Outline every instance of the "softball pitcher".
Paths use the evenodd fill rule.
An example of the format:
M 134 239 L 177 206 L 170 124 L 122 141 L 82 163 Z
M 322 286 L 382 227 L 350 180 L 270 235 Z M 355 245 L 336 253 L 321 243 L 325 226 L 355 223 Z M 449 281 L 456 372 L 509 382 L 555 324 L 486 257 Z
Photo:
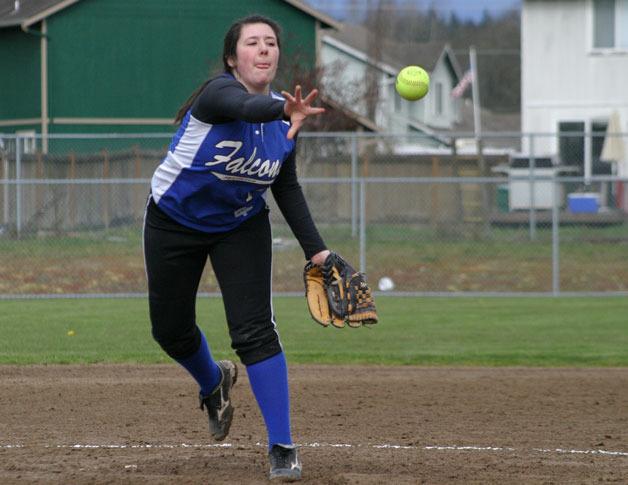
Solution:
M 311 105 L 317 94 L 315 90 L 303 99 L 298 85 L 293 94 L 283 92 L 283 97 L 269 90 L 277 70 L 280 51 L 280 28 L 272 19 L 251 15 L 234 23 L 225 36 L 223 55 L 224 73 L 205 82 L 182 107 L 177 116 L 180 126 L 171 143 L 167 154 L 154 173 L 145 217 L 144 244 L 152 334 L 164 351 L 192 374 L 200 388 L 200 407 L 208 412 L 210 433 L 219 441 L 227 437 L 234 413 L 230 394 L 238 374 L 236 365 L 229 361 L 214 361 L 208 344 L 195 319 L 195 300 L 202 272 L 209 256 L 222 293 L 232 346 L 244 366 L 267 428 L 271 479 L 298 480 L 301 476 L 301 464 L 291 436 L 287 364 L 275 324 L 271 301 L 271 273 L 272 241 L 266 197 L 269 188 L 308 259 L 317 264 L 321 264 L 329 253 L 314 224 L 296 175 L 295 152 L 295 135 L 305 119 L 325 111 Z

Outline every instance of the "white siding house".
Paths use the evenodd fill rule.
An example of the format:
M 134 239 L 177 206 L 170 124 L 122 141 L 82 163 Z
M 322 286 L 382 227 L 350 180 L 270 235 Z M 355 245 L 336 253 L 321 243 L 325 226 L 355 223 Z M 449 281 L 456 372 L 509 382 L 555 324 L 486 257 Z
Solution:
M 446 44 L 424 46 L 418 45 L 413 53 L 402 61 L 393 58 L 387 54 L 385 44 L 379 60 L 367 54 L 368 32 L 356 26 L 345 26 L 344 31 L 322 36 L 321 40 L 320 63 L 323 68 L 323 82 L 325 96 L 346 107 L 359 116 L 370 121 L 374 130 L 401 134 L 418 131 L 431 135 L 437 140 L 437 131 L 452 129 L 461 118 L 461 100 L 451 97 L 452 88 L 458 83 L 460 77 L 458 64 L 451 49 Z M 430 90 L 426 97 L 419 101 L 412 102 L 402 99 L 396 92 L 394 86 L 396 75 L 403 66 L 412 64 L 419 65 L 425 68 L 430 75 Z M 369 75 L 375 75 L 378 92 L 369 98 L 378 101 L 369 109 L 367 81 Z
M 523 0 L 522 16 L 522 131 L 530 133 L 544 133 L 553 135 L 535 138 L 533 149 L 535 153 L 555 155 L 561 163 L 580 167 L 585 175 L 609 173 L 614 167 L 600 160 L 604 136 L 561 137 L 554 135 L 569 132 L 582 132 L 605 133 L 611 116 L 619 120 L 619 128 L 623 133 L 628 131 L 628 0 Z

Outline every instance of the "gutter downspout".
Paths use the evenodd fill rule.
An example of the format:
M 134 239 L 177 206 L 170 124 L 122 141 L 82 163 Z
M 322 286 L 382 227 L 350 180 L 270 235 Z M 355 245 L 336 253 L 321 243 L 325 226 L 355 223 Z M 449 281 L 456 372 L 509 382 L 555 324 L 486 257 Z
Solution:
M 48 133 L 49 129 L 48 96 L 48 48 L 47 25 L 45 18 L 42 22 L 42 35 L 40 43 L 41 61 L 41 93 L 42 139 L 42 150 L 43 154 L 48 154 Z
M 41 117 L 42 152 L 42 154 L 48 154 L 49 115 L 48 108 L 48 48 L 47 22 L 44 18 L 42 21 L 41 31 L 33 30 L 22 23 L 21 30 L 28 34 L 34 35 L 40 38 L 40 83 L 41 89 L 40 93 L 41 103 L 40 107 Z

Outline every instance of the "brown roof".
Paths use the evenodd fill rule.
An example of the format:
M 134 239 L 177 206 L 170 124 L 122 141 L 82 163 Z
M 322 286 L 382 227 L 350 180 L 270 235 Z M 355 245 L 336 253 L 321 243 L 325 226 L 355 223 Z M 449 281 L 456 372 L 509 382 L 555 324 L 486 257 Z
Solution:
M 0 0 L 0 27 L 6 27 L 23 25 L 26 27 L 74 3 L 79 0 Z
M 0 28 L 5 27 L 18 26 L 27 27 L 79 1 L 80 0 L 0 0 Z M 300 0 L 282 0 L 286 3 L 306 13 L 322 23 L 325 27 L 331 27 L 336 29 L 341 28 L 341 23 L 336 21 L 330 17 L 308 6 Z
M 435 41 L 424 43 L 401 43 L 388 38 L 376 37 L 364 26 L 346 23 L 339 29 L 328 34 L 343 43 L 363 52 L 371 57 L 375 57 L 374 61 L 380 61 L 397 69 L 407 65 L 420 65 L 429 72 L 433 71 L 439 59 L 443 54 L 447 55 L 455 78 L 459 79 L 461 73 L 459 65 L 454 53 L 446 42 Z M 374 47 L 377 51 L 372 53 Z
M 504 113 L 495 112 L 481 107 L 481 119 L 482 131 L 487 132 L 521 132 L 521 116 L 520 112 Z M 473 106 L 471 100 L 463 100 L 461 108 L 461 122 L 454 124 L 453 131 L 474 132 L 474 121 Z
M 481 107 L 481 127 L 484 138 L 485 147 L 500 148 L 513 148 L 517 150 L 521 150 L 521 116 L 520 112 L 504 113 L 495 112 Z M 469 138 L 473 138 L 474 128 L 474 121 L 473 106 L 471 100 L 464 99 L 461 108 L 461 122 L 454 124 L 451 130 L 438 130 L 443 134 L 452 132 L 462 134 L 466 134 Z M 486 133 L 502 133 L 502 136 L 487 136 Z

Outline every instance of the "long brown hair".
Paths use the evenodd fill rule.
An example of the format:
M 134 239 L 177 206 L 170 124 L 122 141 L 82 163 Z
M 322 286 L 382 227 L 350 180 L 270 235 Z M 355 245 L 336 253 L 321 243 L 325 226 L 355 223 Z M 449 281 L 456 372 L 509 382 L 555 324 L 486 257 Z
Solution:
M 232 24 L 224 37 L 222 58 L 224 73 L 232 73 L 232 69 L 228 62 L 229 58 L 236 58 L 237 50 L 237 43 L 240 37 L 242 26 L 257 23 L 264 23 L 271 27 L 274 32 L 277 39 L 277 46 L 281 50 L 281 43 L 280 39 L 281 29 L 278 23 L 267 17 L 256 14 L 239 19 Z M 209 82 L 211 79 L 207 79 L 197 88 L 193 92 L 177 112 L 174 123 L 179 124 L 183 119 L 190 108 Z

